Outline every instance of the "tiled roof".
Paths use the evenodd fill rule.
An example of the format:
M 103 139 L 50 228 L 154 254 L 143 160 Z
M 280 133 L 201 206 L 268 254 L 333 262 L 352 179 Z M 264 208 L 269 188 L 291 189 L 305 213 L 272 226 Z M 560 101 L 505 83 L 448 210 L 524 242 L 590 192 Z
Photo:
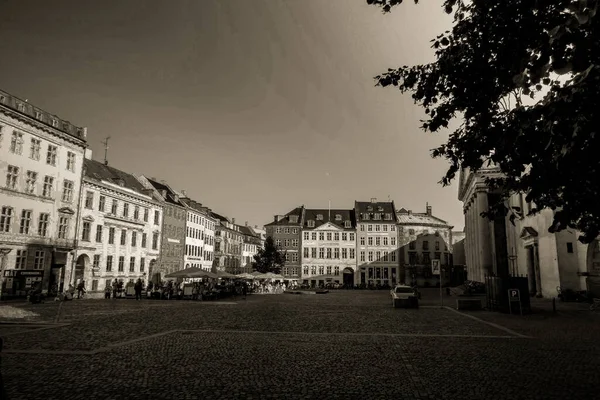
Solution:
M 266 226 L 289 225 L 300 225 L 302 222 L 302 216 L 304 208 L 305 207 L 296 207 L 296 208 L 284 215 L 282 219 L 279 221 L 274 221 L 270 223 L 265 225 L 266 228 Z M 297 223 L 291 222 L 290 221 L 290 216 L 296 216 L 298 217 L 298 221 Z
M 330 222 L 343 229 L 355 229 L 356 225 L 355 220 L 354 210 L 350 209 L 306 209 L 303 228 L 311 228 L 309 229 L 317 228 L 325 223 Z M 345 221 L 351 221 L 351 228 L 345 228 Z M 315 227 L 308 227 L 308 221 L 312 221 L 311 220 L 315 222 Z M 341 220 L 336 220 L 336 216 L 341 216 Z M 317 219 L 317 215 L 321 215 L 322 219 Z
M 389 222 L 396 223 L 396 213 L 394 203 L 393 201 L 389 202 L 363 202 L 355 201 L 355 206 L 356 216 L 357 222 L 363 221 L 362 214 L 369 213 L 380 213 L 384 214 L 388 213 L 392 215 L 392 220 L 387 220 L 387 221 L 382 218 L 381 220 L 374 220 L 372 217 L 368 219 L 368 221 Z
M 210 213 L 212 217 L 213 217 L 221 221 L 225 221 L 230 222 L 228 218 L 217 213 L 211 211 Z
M 250 236 L 257 236 L 252 230 L 251 228 L 246 226 L 240 225 L 236 225 L 238 228 L 240 233 Z
M 146 178 L 151 185 L 162 195 L 162 190 L 166 190 L 167 195 L 165 199 L 166 202 L 175 205 L 183 207 L 185 207 L 184 203 L 180 201 L 177 201 L 174 196 L 176 193 L 167 185 L 156 181 L 149 178 Z
M 85 173 L 85 178 L 90 180 L 107 181 L 114 184 L 119 185 L 122 180 L 123 187 L 136 191 L 141 194 L 144 194 L 144 187 L 135 176 L 132 175 L 97 161 L 88 159 L 84 159 Z
M 444 225 L 449 226 L 447 222 L 441 219 L 434 216 L 423 213 L 416 213 L 408 214 L 408 212 L 403 213 L 398 211 L 397 216 L 397 220 L 399 224 L 425 225 Z

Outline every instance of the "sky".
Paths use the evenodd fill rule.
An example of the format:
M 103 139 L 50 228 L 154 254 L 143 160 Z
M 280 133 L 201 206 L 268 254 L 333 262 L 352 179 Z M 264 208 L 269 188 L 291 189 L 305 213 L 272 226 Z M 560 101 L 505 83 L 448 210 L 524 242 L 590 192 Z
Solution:
M 88 130 L 88 143 L 96 160 L 104 160 L 104 139 L 109 136 L 108 162 L 115 168 L 164 180 L 176 190 L 185 190 L 188 196 L 241 224 L 263 225 L 297 206 L 325 208 L 353 208 L 354 200 L 394 199 L 396 206 L 424 213 L 427 201 L 435 214 L 461 231 L 465 223 L 461 204 L 457 198 L 457 182 L 446 188 L 438 183 L 447 168 L 447 160 L 430 158 L 430 150 L 446 141 L 447 133 L 432 134 L 421 131 L 419 120 L 426 116 L 410 97 L 392 88 L 375 87 L 373 77 L 388 68 L 430 62 L 434 56 L 429 41 L 452 24 L 436 2 L 406 2 L 387 15 L 362 0 L 55 0 L 46 3 L 33 0 L 0 0 L 0 88 Z

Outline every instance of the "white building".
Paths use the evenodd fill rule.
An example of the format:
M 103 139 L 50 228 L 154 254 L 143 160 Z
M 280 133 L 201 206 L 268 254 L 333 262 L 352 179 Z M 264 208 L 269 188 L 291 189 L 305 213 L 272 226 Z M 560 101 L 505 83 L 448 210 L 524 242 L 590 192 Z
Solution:
M 185 268 L 196 267 L 209 271 L 212 269 L 214 242 L 214 233 L 216 220 L 208 215 L 210 210 L 199 203 L 187 197 L 185 191 L 180 192 L 180 199 L 186 206 L 187 212 L 184 263 Z
M 86 146 L 86 129 L 78 127 L 6 92 L 0 91 L 0 170 L 3 181 L 0 181 L 0 254 L 3 272 L 2 293 L 7 296 L 23 296 L 34 282 L 41 281 L 43 290 L 54 289 L 72 263 L 71 251 L 75 248 L 83 159 Z
M 356 229 L 353 210 L 306 209 L 304 214 L 305 218 L 302 230 L 301 249 L 302 279 L 313 286 L 320 286 L 330 282 L 340 283 L 353 287 L 357 268 L 356 249 Z
M 242 247 L 242 252 L 241 265 L 242 267 L 241 272 L 245 273 L 249 273 L 253 272 L 252 265 L 254 261 L 254 257 L 258 252 L 259 249 L 262 248 L 264 242 L 261 239 L 260 234 L 258 234 L 249 226 L 247 221 L 244 226 L 238 226 L 240 231 L 244 236 Z
M 141 278 L 146 284 L 149 278 L 148 273 L 150 269 L 158 259 L 161 239 L 162 213 L 161 204 L 152 197 L 153 191 L 147 189 L 132 175 L 91 159 L 91 151 L 89 151 L 85 163 L 83 193 L 81 199 L 81 215 L 78 245 L 76 252 L 77 262 L 72 282 L 76 285 L 82 278 L 86 283 L 86 288 L 91 291 L 101 291 L 114 280 L 126 282 Z

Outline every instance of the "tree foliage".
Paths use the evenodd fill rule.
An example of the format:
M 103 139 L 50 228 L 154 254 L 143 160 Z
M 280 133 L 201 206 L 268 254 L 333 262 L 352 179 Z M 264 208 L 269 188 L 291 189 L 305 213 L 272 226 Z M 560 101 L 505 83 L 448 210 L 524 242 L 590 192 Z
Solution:
M 285 252 L 281 252 L 278 246 L 275 245 L 273 238 L 270 235 L 265 242 L 264 248 L 259 249 L 256 255 L 254 255 L 254 259 L 252 266 L 254 270 L 263 273 L 271 272 L 277 274 L 279 274 L 285 263 Z
M 426 65 L 406 66 L 388 71 L 375 77 L 378 86 L 395 86 L 402 92 L 411 92 L 415 102 L 424 108 L 427 116 L 421 125 L 425 131 L 434 132 L 447 127 L 454 118 L 459 122 L 446 143 L 432 150 L 432 156 L 448 158 L 450 166 L 441 183 L 447 186 L 463 167 L 475 171 L 492 163 L 501 169 L 503 177 L 489 180 L 489 184 L 501 194 L 501 199 L 483 215 L 490 217 L 508 212 L 507 199 L 511 193 L 526 193 L 526 201 L 535 203 L 534 213 L 546 207 L 556 211 L 550 233 L 571 227 L 582 231 L 581 241 L 588 244 L 600 233 L 600 136 L 597 131 L 599 125 L 600 73 L 600 23 L 597 14 L 599 0 L 445 0 L 440 6 L 453 17 L 453 27 L 432 40 L 436 61 Z M 366 0 L 387 12 L 403 0 Z M 524 102 L 526 96 L 535 99 Z

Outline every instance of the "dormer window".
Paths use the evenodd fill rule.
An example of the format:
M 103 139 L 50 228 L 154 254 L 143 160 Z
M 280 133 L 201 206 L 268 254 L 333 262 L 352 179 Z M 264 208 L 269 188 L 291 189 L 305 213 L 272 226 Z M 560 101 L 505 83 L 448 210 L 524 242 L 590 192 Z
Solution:
M 390 213 L 386 213 L 385 216 L 385 220 L 392 220 L 392 214 Z
M 370 220 L 370 214 L 366 213 L 364 214 L 363 215 L 363 220 Z
M 39 120 L 42 120 L 42 113 L 40 111 L 36 111 L 35 114 L 35 118 Z
M 53 127 L 57 127 L 58 125 L 58 121 L 56 119 L 52 119 L 51 124 Z
M 347 220 L 345 222 L 345 228 L 351 228 L 351 221 Z
M 379 212 L 383 212 L 383 207 L 379 206 L 378 209 Z
M 322 214 L 318 214 L 316 218 L 316 219 L 320 221 L 323 220 L 323 216 Z
M 374 218 L 372 219 L 376 220 L 380 220 L 381 218 L 381 214 L 379 213 L 374 213 Z
M 291 223 L 298 223 L 298 216 L 296 215 L 292 215 L 288 217 L 290 218 L 289 219 Z
M 308 227 L 314 228 L 315 226 L 315 221 L 313 220 L 309 220 L 308 223 Z
M 340 214 L 336 214 L 335 219 L 337 221 L 342 221 L 342 216 Z
M 367 206 L 367 211 L 373 211 L 373 207 L 371 206 Z

